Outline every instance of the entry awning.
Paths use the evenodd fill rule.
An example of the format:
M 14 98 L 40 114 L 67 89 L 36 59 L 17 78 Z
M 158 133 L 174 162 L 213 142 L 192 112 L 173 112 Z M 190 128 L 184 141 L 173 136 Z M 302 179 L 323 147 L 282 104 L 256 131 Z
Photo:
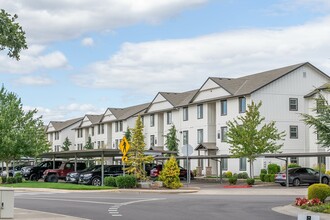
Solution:
M 202 143 L 198 145 L 195 149 L 196 150 L 206 150 L 204 151 L 211 150 L 218 150 L 217 146 L 216 148 L 216 143 L 210 142 L 205 142 L 207 143 Z

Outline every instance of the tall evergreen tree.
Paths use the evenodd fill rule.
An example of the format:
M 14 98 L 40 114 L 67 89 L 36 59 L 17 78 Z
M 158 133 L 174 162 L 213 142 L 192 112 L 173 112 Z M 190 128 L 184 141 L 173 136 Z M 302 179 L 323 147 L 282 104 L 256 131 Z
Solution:
M 143 126 L 140 115 L 139 115 L 136 121 L 135 126 L 132 130 L 132 137 L 130 145 L 131 146 L 128 152 L 127 157 L 128 155 L 128 160 L 126 163 L 128 167 L 127 170 L 130 173 L 134 174 L 138 180 L 143 181 L 147 179 L 146 175 L 146 171 L 144 169 L 143 165 L 152 161 L 153 161 L 153 157 L 149 155 L 149 156 L 144 155 L 146 145 L 144 141 L 143 128 Z
M 132 134 L 131 130 L 128 126 L 127 129 L 125 133 L 125 136 L 128 142 L 130 143 L 131 142 Z
M 72 142 L 68 139 L 70 138 L 66 137 L 64 143 L 63 141 L 62 150 L 64 151 L 68 151 L 71 149 L 69 148 L 72 144 Z
M 94 149 L 91 139 L 91 137 L 89 136 L 85 146 L 83 147 L 86 149 Z
M 283 144 L 279 144 L 278 141 L 282 140 L 285 136 L 284 131 L 279 133 L 273 121 L 267 124 L 262 124 L 265 118 L 261 116 L 259 110 L 262 104 L 260 101 L 257 105 L 253 101 L 252 104 L 248 106 L 248 110 L 244 116 L 239 116 L 237 120 L 235 119 L 232 121 L 227 122 L 228 129 L 227 136 L 227 141 L 230 146 L 230 152 L 234 157 L 239 158 L 247 158 L 250 165 L 250 176 L 253 177 L 253 162 L 259 154 L 268 153 L 275 153 L 279 151 Z
M 177 156 L 178 154 L 179 139 L 177 137 L 177 131 L 175 127 L 175 125 L 172 125 L 165 137 L 166 137 L 165 145 L 166 145 L 169 151 L 175 151 L 176 153 Z
M 315 131 L 318 135 L 318 139 L 317 144 L 319 144 L 323 147 L 328 148 L 330 147 L 330 106 L 328 102 L 324 96 L 322 95 L 320 91 L 319 90 L 317 98 L 314 99 L 316 104 L 316 108 L 313 109 L 314 115 L 304 114 L 302 114 L 303 120 L 305 124 L 311 126 L 309 127 L 314 127 Z M 328 92 L 330 91 L 329 87 L 326 91 Z

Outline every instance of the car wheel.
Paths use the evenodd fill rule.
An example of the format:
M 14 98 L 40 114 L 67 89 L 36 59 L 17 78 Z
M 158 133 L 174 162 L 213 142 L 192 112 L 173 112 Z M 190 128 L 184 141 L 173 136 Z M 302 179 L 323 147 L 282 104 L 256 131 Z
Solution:
M 286 186 L 286 184 L 284 183 L 280 183 L 281 186 Z
M 101 179 L 97 177 L 95 177 L 92 181 L 92 185 L 95 186 L 101 186 Z
M 38 181 L 38 176 L 35 174 L 31 174 L 30 176 L 30 180 L 33 181 Z
M 328 186 L 329 182 L 329 179 L 327 177 L 323 177 L 321 181 L 323 184 L 327 184 Z
M 297 178 L 293 180 L 293 186 L 299 186 L 301 182 L 300 183 L 300 179 Z
M 58 177 L 54 174 L 48 176 L 44 179 L 48 181 L 46 182 L 50 182 L 57 183 L 58 181 Z

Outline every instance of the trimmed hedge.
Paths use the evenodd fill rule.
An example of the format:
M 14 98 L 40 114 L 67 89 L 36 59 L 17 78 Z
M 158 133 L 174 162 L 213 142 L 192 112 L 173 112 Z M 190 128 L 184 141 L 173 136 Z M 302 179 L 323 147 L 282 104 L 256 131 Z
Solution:
M 247 184 L 250 185 L 254 185 L 255 183 L 255 179 L 251 178 L 248 178 L 247 180 Z
M 260 175 L 260 180 L 263 182 L 265 182 L 265 176 L 268 175 L 263 173 L 261 174 Z
M 330 196 L 330 186 L 326 184 L 314 184 L 308 187 L 308 199 L 312 199 L 317 198 L 321 200 L 321 202 L 324 202 L 327 197 Z
M 233 176 L 232 172 L 230 171 L 226 171 L 228 172 L 224 172 L 224 176 L 225 178 L 229 178 Z
M 137 181 L 135 176 L 130 175 L 127 175 L 123 176 L 118 176 L 114 179 L 116 179 L 116 183 L 117 187 L 122 188 L 134 188 L 136 185 Z
M 260 174 L 267 174 L 267 170 L 265 169 L 261 169 Z
M 274 174 L 279 173 L 281 168 L 280 167 L 279 165 L 275 164 L 269 164 L 267 168 L 268 168 L 268 174 Z
M 264 177 L 264 182 L 274 182 L 275 180 L 275 174 L 266 174 Z
M 111 176 L 107 177 L 105 177 L 104 180 L 104 185 L 107 186 L 113 187 L 117 187 L 116 182 L 116 178 Z
M 301 166 L 295 163 L 290 163 L 292 164 L 288 164 L 288 168 L 292 168 L 301 167 Z M 284 169 L 285 169 L 285 168 L 284 167 Z
M 232 176 L 234 177 L 231 177 L 228 179 L 230 184 L 232 185 L 236 185 L 237 181 L 237 177 L 236 176 Z
M 243 173 L 238 173 L 237 178 L 240 179 L 247 179 L 248 177 L 248 173 L 246 172 L 241 172 Z

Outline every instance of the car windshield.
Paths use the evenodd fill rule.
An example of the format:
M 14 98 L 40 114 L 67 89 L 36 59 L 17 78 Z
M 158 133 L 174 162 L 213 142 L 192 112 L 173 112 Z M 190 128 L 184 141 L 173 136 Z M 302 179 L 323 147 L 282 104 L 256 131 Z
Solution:
M 92 166 L 87 168 L 83 170 L 83 172 L 88 171 L 95 171 L 99 169 L 100 169 L 101 165 L 94 165 L 96 166 Z

